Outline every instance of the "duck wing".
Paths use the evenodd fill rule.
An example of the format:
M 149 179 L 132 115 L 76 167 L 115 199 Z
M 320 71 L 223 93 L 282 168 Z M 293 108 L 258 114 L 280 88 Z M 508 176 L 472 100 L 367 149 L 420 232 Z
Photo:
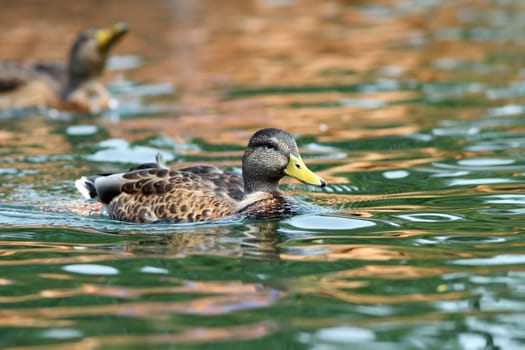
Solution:
M 21 63 L 7 61 L 9 62 L 0 62 L 0 93 L 11 91 L 23 85 L 25 85 L 35 81 L 45 81 L 50 84 L 55 85 L 52 81 L 54 79 L 59 81 L 65 78 L 65 72 L 63 68 L 59 68 L 59 65 L 43 64 L 39 64 L 34 66 Z
M 200 165 L 179 169 L 179 171 L 184 171 L 199 175 L 207 180 L 212 182 L 216 186 L 228 194 L 228 196 L 238 201 L 243 200 L 245 196 L 244 189 L 244 185 L 242 177 L 236 174 L 230 172 L 226 172 L 214 166 L 204 165 Z
M 0 110 L 46 105 L 53 105 L 58 102 L 60 87 L 60 82 L 54 80 L 52 76 L 38 69 L 34 66 L 24 64 L 16 62 L 2 62 L 0 65 Z
M 56 63 L 37 63 L 34 67 L 35 70 L 41 74 L 48 76 L 62 86 L 66 85 L 68 77 L 67 68 L 64 64 Z
M 186 170 L 175 170 L 163 168 L 138 169 L 127 173 L 78 179 L 76 184 L 80 191 L 88 197 L 95 198 L 108 204 L 108 211 L 112 219 L 136 222 L 150 222 L 166 219 L 176 222 L 184 222 L 205 221 L 224 217 L 235 213 L 238 209 L 237 200 L 229 195 L 228 190 L 235 182 L 234 177 L 223 175 L 225 181 L 230 181 L 232 185 L 221 185 L 220 176 L 221 171 L 201 168 L 202 174 L 198 173 L 200 169 L 193 169 L 197 172 Z

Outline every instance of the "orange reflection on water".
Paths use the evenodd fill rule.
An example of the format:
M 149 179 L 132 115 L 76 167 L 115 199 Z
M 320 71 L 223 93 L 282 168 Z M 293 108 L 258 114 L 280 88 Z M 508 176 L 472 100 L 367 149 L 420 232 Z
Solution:
M 421 129 L 427 122 L 412 111 L 419 106 L 387 105 L 381 108 L 366 108 L 350 105 L 316 109 L 315 102 L 334 102 L 345 98 L 382 100 L 388 103 L 417 98 L 418 91 L 382 91 L 366 93 L 360 91 L 338 92 L 310 92 L 285 95 L 280 93 L 225 99 L 223 93 L 232 87 L 329 87 L 366 83 L 370 72 L 386 67 L 395 67 L 405 79 L 413 79 L 418 82 L 448 78 L 449 73 L 432 69 L 430 62 L 444 55 L 482 60 L 491 44 L 446 40 L 424 41 L 425 50 L 410 45 L 411 34 L 418 33 L 426 40 L 434 29 L 456 24 L 457 19 L 449 14 L 458 9 L 446 3 L 436 7 L 432 23 L 427 20 L 425 11 L 408 11 L 379 19 L 363 10 L 362 3 L 305 1 L 290 2 L 283 6 L 273 6 L 260 1 L 221 1 L 220 5 L 208 0 L 185 2 L 160 1 L 146 10 L 139 0 L 127 0 L 126 5 L 126 18 L 131 24 L 131 33 L 117 50 L 119 54 L 133 53 L 145 58 L 148 64 L 124 74 L 138 80 L 175 82 L 182 87 L 180 95 L 180 108 L 168 117 L 123 119 L 116 128 L 111 122 L 100 121 L 106 126 L 111 137 L 122 137 L 131 140 L 161 133 L 176 139 L 200 136 L 218 143 L 245 143 L 250 133 L 262 126 L 284 127 L 295 133 L 321 135 L 321 141 L 344 140 L 389 135 L 406 135 Z M 36 2 L 30 6 L 17 6 L 8 13 L 0 14 L 4 29 L 0 36 L 0 53 L 11 58 L 41 57 L 62 60 L 74 34 L 84 27 L 112 21 L 122 15 L 120 5 L 99 3 L 95 11 L 88 5 L 60 6 L 60 1 L 52 0 L 46 7 Z M 314 103 L 306 108 L 280 108 L 293 103 Z M 379 131 L 364 127 L 368 125 L 393 124 Z M 59 138 L 52 149 L 58 149 L 68 143 Z M 58 13 L 51 13 L 48 8 L 62 8 Z M 457 111 L 458 116 L 469 112 Z M 133 135 L 134 129 L 142 132 Z
M 86 263 L 104 261 L 109 261 L 121 258 L 114 255 L 108 254 L 96 254 L 91 255 L 78 255 L 69 257 L 51 258 L 40 258 L 7 260 L 0 260 L 0 266 L 11 266 L 34 265 L 44 265 L 65 264 Z
M 13 327 L 32 327 L 43 328 L 66 327 L 70 326 L 75 322 L 68 320 L 42 319 L 37 317 L 33 317 L 29 315 L 20 315 L 13 314 L 9 315 L 2 315 L 2 318 L 0 320 L 0 326 L 8 328 Z
M 525 184 L 492 184 L 490 185 L 479 185 L 475 187 L 475 191 L 477 192 L 486 193 L 504 193 L 506 194 L 515 192 L 518 193 L 524 193 L 525 188 Z M 519 174 L 520 177 L 523 174 Z
M 349 245 L 339 244 L 335 245 L 327 244 L 310 244 L 307 246 L 302 248 L 303 255 L 281 253 L 280 258 L 284 260 L 299 260 L 303 261 L 316 260 L 333 260 L 346 259 L 369 260 L 386 260 L 406 258 L 404 253 L 400 252 L 392 251 L 392 247 L 375 245 L 373 246 Z M 325 253 L 317 254 L 309 254 L 309 251 L 313 252 L 322 251 Z
M 425 278 L 440 276 L 448 272 L 455 271 L 450 268 L 428 268 L 408 266 L 368 265 L 363 267 L 359 268 L 328 273 L 320 277 L 315 276 L 299 278 L 290 292 L 293 293 L 310 293 L 326 295 L 346 302 L 358 304 L 391 304 L 421 302 L 428 302 L 446 300 L 457 300 L 465 297 L 468 292 L 464 291 L 457 292 L 453 291 L 441 290 L 442 286 L 437 281 L 433 292 L 427 293 L 413 293 L 399 292 L 399 294 L 393 293 L 387 295 L 381 294 L 375 294 L 366 289 L 369 285 L 369 281 L 378 279 L 389 280 L 415 280 Z
M 450 268 L 440 267 L 432 267 L 432 268 L 412 266 L 405 265 L 405 266 L 397 265 L 399 266 L 377 265 L 367 265 L 362 267 L 349 270 L 340 271 L 328 274 L 323 277 L 323 280 L 330 281 L 337 281 L 346 278 L 368 278 L 372 277 L 384 279 L 409 279 L 424 278 L 433 276 L 437 276 L 454 271 Z
M 344 259 L 375 261 L 400 260 L 416 260 L 439 259 L 447 260 L 454 257 L 468 258 L 473 254 L 460 251 L 452 251 L 440 248 L 424 247 L 412 247 L 372 244 L 368 245 L 346 244 L 310 244 L 302 246 L 297 246 L 287 245 L 294 248 L 294 254 L 284 252 L 280 254 L 280 258 L 284 260 L 307 261 L 334 261 Z M 320 241 L 324 238 L 320 236 Z M 314 241 L 314 238 L 308 239 Z
M 74 301 L 76 297 L 87 295 L 111 298 L 103 305 L 103 299 L 98 298 L 99 302 L 95 305 L 18 308 L 0 309 L 0 325 L 4 327 L 76 328 L 76 321 L 70 318 L 101 317 L 133 317 L 143 318 L 164 324 L 163 328 L 169 330 L 168 334 L 152 334 L 144 335 L 87 337 L 76 343 L 62 346 L 52 345 L 53 349 L 69 349 L 78 347 L 84 349 L 86 345 L 94 346 L 136 344 L 144 343 L 151 344 L 197 342 L 228 341 L 235 339 L 249 339 L 261 337 L 275 331 L 273 324 L 261 323 L 209 328 L 201 327 L 192 328 L 184 324 L 178 324 L 170 320 L 171 314 L 219 315 L 259 308 L 267 308 L 274 304 L 284 296 L 285 292 L 266 288 L 261 285 L 238 282 L 209 282 L 181 281 L 181 286 L 151 287 L 134 288 L 89 284 L 85 284 L 78 288 L 54 290 L 44 290 L 39 293 L 25 296 L 3 297 L 0 303 L 12 303 L 43 300 L 49 298 L 56 298 L 62 300 L 61 305 Z M 153 295 L 170 299 L 172 295 L 192 295 L 192 300 L 150 302 L 132 301 L 141 297 L 149 298 Z M 127 302 L 117 302 L 114 298 L 120 299 L 125 298 Z
M 277 325 L 272 322 L 264 322 L 249 323 L 238 326 L 206 327 L 198 327 L 190 328 L 183 325 L 162 325 L 166 329 L 166 333 L 138 335 L 107 335 L 86 337 L 76 342 L 63 343 L 50 345 L 30 346 L 31 347 L 18 346 L 6 348 L 12 350 L 36 349 L 43 350 L 47 349 L 52 350 L 85 350 L 112 347 L 118 347 L 131 346 L 134 348 L 141 344 L 146 348 L 153 346 L 191 344 L 201 344 L 240 341 L 261 338 L 277 331 Z
M 307 195 L 316 199 L 316 203 L 318 203 L 332 207 L 336 207 L 339 205 L 348 205 L 352 203 L 360 203 L 359 208 L 355 208 L 356 212 L 362 216 L 372 216 L 374 212 L 380 212 L 415 211 L 429 208 L 428 206 L 418 205 L 393 204 L 389 206 L 378 206 L 374 205 L 369 207 L 364 206 L 363 203 L 378 201 L 411 198 L 448 198 L 465 196 L 465 190 L 461 188 L 446 189 L 408 192 L 388 193 L 373 195 L 351 194 L 337 193 L 336 197 L 332 193 L 316 192 L 312 192 Z M 331 179 L 321 172 L 324 178 Z M 292 190 L 287 193 L 293 193 Z
M 322 294 L 350 303 L 361 304 L 400 304 L 405 303 L 430 302 L 446 300 L 460 300 L 468 296 L 469 292 L 458 292 L 436 293 L 409 293 L 398 295 L 367 295 L 359 293 L 352 293 L 345 290 L 341 290 L 334 288 L 327 288 L 322 290 Z
M 368 288 L 371 281 L 383 280 L 388 281 L 416 280 L 436 277 L 456 271 L 452 268 L 446 267 L 441 268 L 433 267 L 398 266 L 380 265 L 366 265 L 366 266 L 319 275 L 300 277 L 290 284 L 290 295 L 303 293 L 328 296 L 338 300 L 358 305 L 369 304 L 398 304 L 420 302 L 427 302 L 462 299 L 469 295 L 470 291 L 450 291 L 447 286 L 438 279 L 434 280 L 435 286 L 429 285 L 432 289 L 426 293 L 408 293 L 402 289 L 396 293 L 394 288 L 391 294 L 378 294 Z
M 205 297 L 181 302 L 128 302 L 117 304 L 82 306 L 36 307 L 29 309 L 6 309 L 0 310 L 1 319 L 8 319 L 12 317 L 20 317 L 24 319 L 33 319 L 38 320 L 67 318 L 85 316 L 116 315 L 134 317 L 163 317 L 174 313 L 200 315 L 212 315 L 225 314 L 242 310 L 269 307 L 279 300 L 285 294 L 279 291 L 270 289 L 262 289 L 249 293 L 237 293 Z M 73 293 L 65 293 L 64 296 L 84 295 L 84 289 L 80 289 Z M 163 288 L 155 288 L 156 292 L 168 293 L 172 292 L 170 287 Z M 126 294 L 126 289 L 122 288 L 119 296 Z M 60 290 L 52 297 L 62 297 Z M 113 291 L 110 296 L 116 296 Z M 207 293 L 213 293 L 212 289 Z

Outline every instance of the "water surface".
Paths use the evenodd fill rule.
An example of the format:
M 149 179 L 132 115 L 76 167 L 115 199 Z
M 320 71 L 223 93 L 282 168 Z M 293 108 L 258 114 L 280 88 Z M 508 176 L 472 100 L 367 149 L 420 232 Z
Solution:
M 6 116 L 0 122 L 0 347 L 11 349 L 140 349 L 147 348 L 228 349 L 517 349 L 525 347 L 525 263 L 523 229 L 525 202 L 524 53 L 523 24 L 524 5 L 519 1 L 220 1 L 135 1 L 101 4 L 96 9 L 91 2 L 67 4 L 55 0 L 44 3 L 17 2 L 10 13 L 1 11 L 0 58 L 61 60 L 75 32 L 89 25 L 104 25 L 123 18 L 132 24 L 132 32 L 115 51 L 106 79 L 120 102 L 118 109 L 92 116 L 38 110 L 21 116 Z M 280 127 L 294 133 L 306 163 L 330 183 L 321 190 L 286 179 L 281 188 L 303 202 L 299 215 L 267 221 L 223 220 L 215 223 L 142 225 L 116 222 L 97 212 L 90 213 L 72 184 L 80 175 L 124 170 L 137 162 L 151 161 L 158 151 L 174 166 L 208 162 L 237 172 L 248 137 L 259 127 Z

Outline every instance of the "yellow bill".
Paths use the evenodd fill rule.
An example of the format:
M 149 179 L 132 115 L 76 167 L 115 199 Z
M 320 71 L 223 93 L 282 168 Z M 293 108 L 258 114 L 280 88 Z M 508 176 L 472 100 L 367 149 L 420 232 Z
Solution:
M 98 46 L 102 49 L 106 49 L 108 48 L 125 34 L 127 33 L 129 29 L 127 23 L 123 22 L 117 22 L 113 27 L 102 29 L 96 30 L 96 38 L 98 42 Z
M 321 187 L 325 187 L 328 183 L 326 181 L 307 168 L 305 164 L 301 158 L 293 155 L 290 155 L 289 163 L 288 164 L 284 171 L 287 175 L 292 177 L 304 183 Z

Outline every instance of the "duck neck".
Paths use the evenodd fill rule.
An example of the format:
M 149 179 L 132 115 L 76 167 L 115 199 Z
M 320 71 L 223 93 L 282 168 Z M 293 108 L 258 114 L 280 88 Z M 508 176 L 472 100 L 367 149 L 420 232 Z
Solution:
M 278 193 L 280 192 L 278 187 L 279 179 L 268 181 L 267 179 L 263 181 L 245 178 L 244 179 L 244 190 L 246 194 L 254 193 L 255 192 Z
M 77 57 L 75 53 L 73 53 L 70 58 L 68 64 L 67 71 L 68 69 L 68 89 L 75 89 L 92 81 L 95 81 L 101 77 L 104 68 L 105 60 L 103 60 L 98 57 L 83 57 L 85 58 Z
M 75 70 L 70 68 L 69 72 L 68 73 L 68 82 L 67 86 L 68 90 L 72 90 L 86 84 L 87 82 L 95 80 L 95 79 L 97 75 L 90 72 L 75 71 Z

